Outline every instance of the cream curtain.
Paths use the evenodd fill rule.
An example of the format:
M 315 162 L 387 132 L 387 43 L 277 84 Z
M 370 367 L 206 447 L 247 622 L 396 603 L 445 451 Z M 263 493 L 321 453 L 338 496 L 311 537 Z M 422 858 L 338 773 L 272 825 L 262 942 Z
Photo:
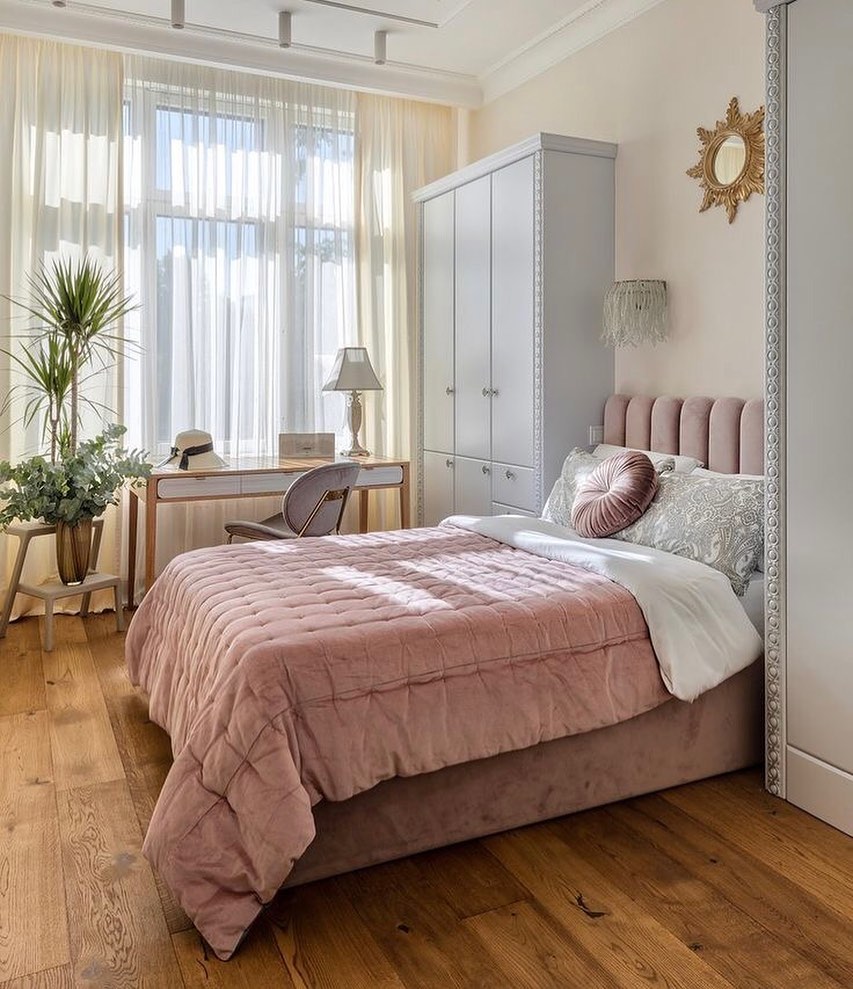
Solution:
M 455 121 L 451 108 L 359 93 L 356 106 L 356 166 L 358 341 L 366 346 L 385 388 L 382 394 L 371 393 L 364 398 L 367 448 L 392 456 L 408 458 L 416 448 L 417 368 L 418 237 L 416 208 L 411 196 L 415 190 L 453 170 L 455 153 Z M 398 525 L 396 499 L 371 497 L 371 525 L 377 528 Z
M 27 275 L 58 256 L 75 257 L 87 252 L 110 269 L 120 267 L 123 241 L 120 185 L 122 114 L 122 58 L 118 54 L 0 34 L 0 132 L 4 141 L 0 166 L 0 295 L 27 298 Z M 24 430 L 20 421 L 23 403 L 21 395 L 0 423 L 0 457 L 15 460 L 40 452 L 40 432 L 37 426 Z M 45 537 L 32 542 L 23 579 L 37 584 L 56 573 L 52 539 Z M 100 561 L 105 571 L 119 572 L 121 548 L 115 512 L 107 517 Z M 5 298 L 0 298 L 0 331 L 5 349 L 20 346 L 19 334 L 28 326 Z M 99 375 L 90 396 L 120 413 L 121 398 L 117 375 Z M 6 583 L 17 546 L 17 539 L 2 535 L 0 585 Z M 5 357 L 0 358 L 0 390 L 4 396 L 20 380 Z M 19 595 L 13 615 L 33 611 L 41 604 Z M 73 599 L 65 602 L 70 610 L 77 606 Z
M 128 289 L 141 305 L 124 326 L 131 343 L 118 380 L 104 380 L 109 405 L 122 408 L 130 442 L 161 458 L 181 429 L 206 428 L 224 457 L 275 453 L 280 431 L 344 431 L 343 396 L 321 391 L 339 346 L 365 344 L 386 390 L 366 396 L 366 442 L 374 452 L 407 457 L 414 448 L 417 235 L 412 190 L 453 168 L 455 125 L 451 109 L 186 64 L 5 37 L 0 50 L 1 125 L 10 138 L 10 153 L 0 157 L 0 221 L 12 236 L 0 239 L 0 291 L 18 295 L 31 266 L 62 251 L 87 250 L 110 265 L 122 264 Z M 226 518 L 259 518 L 276 511 L 278 499 L 165 507 L 158 517 L 158 569 L 177 552 L 221 542 Z M 2 432 L 2 455 L 14 459 L 31 452 L 38 438 L 13 426 Z M 102 568 L 124 573 L 121 532 L 109 516 Z M 28 567 L 27 580 L 41 580 L 53 564 L 47 539 Z M 396 504 L 373 496 L 373 525 L 396 524 Z

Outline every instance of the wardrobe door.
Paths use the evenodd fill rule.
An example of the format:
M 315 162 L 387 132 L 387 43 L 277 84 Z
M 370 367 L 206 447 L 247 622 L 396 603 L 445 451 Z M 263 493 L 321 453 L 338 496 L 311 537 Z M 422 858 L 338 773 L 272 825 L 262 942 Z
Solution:
M 799 0 L 788 8 L 787 188 L 786 473 L 785 528 L 787 657 L 786 668 L 787 798 L 853 834 L 853 573 L 849 562 L 853 552 L 853 467 L 849 458 L 851 409 L 850 376 L 853 358 L 851 258 L 853 254 L 853 190 L 850 167 L 853 156 L 853 126 L 843 95 L 853 92 L 853 60 L 849 51 L 853 30 L 853 4 L 848 0 Z
M 491 373 L 490 368 L 491 296 L 491 177 L 485 176 L 459 188 L 456 193 L 455 328 L 455 451 L 457 455 L 485 459 L 490 459 L 491 427 L 490 404 Z
M 450 192 L 423 203 L 423 395 L 424 447 L 431 450 L 453 452 L 454 437 L 454 192 Z
M 487 516 L 492 514 L 492 467 L 490 463 L 476 459 L 457 457 L 455 461 L 455 502 L 454 509 L 456 513 L 478 516 Z
M 423 524 L 427 526 L 435 525 L 447 516 L 454 514 L 454 479 L 455 465 L 454 458 L 448 454 L 425 451 L 423 455 Z
M 534 186 L 533 178 L 534 160 L 531 156 L 496 171 L 492 184 L 492 459 L 506 464 L 534 467 Z

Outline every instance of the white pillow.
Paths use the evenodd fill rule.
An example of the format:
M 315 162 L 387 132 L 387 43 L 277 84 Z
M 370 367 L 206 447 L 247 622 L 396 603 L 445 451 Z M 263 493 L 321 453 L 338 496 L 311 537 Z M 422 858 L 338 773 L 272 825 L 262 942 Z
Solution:
M 678 473 L 691 473 L 694 469 L 702 467 L 702 462 L 695 458 L 684 455 L 678 455 L 642 450 L 653 462 L 657 466 L 664 460 L 673 460 L 675 464 L 674 471 Z M 605 459 L 616 454 L 623 453 L 633 449 L 609 444 L 598 444 L 593 451 L 593 456 L 599 459 Z
M 764 481 L 766 476 L 760 475 L 740 473 L 728 473 L 713 471 L 703 467 L 697 467 L 692 473 L 697 476 L 702 476 L 720 478 L 742 479 L 751 480 Z

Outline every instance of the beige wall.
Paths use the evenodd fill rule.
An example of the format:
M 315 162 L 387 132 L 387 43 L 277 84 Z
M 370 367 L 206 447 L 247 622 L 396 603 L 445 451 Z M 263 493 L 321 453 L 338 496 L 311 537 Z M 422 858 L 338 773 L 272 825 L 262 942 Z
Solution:
M 622 391 L 643 393 L 734 395 L 757 398 L 763 390 L 763 196 L 742 204 L 731 227 L 721 206 L 699 215 L 700 185 L 684 173 L 698 158 L 697 125 L 712 127 L 735 94 L 746 112 L 762 103 L 764 22 L 747 0 L 666 0 L 648 12 L 522 86 L 470 115 L 469 157 L 472 161 L 540 130 L 618 142 L 616 278 L 666 278 L 669 292 L 670 340 L 658 346 L 616 351 L 616 386 Z

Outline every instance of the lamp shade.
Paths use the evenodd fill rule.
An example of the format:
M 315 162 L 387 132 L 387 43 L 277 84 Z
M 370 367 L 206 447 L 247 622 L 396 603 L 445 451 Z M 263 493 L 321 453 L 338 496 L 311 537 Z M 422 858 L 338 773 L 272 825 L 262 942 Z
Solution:
M 612 347 L 635 346 L 649 342 L 656 343 L 667 339 L 667 302 L 666 281 L 645 279 L 620 281 L 615 282 L 605 295 L 602 340 Z
M 376 376 L 365 347 L 345 347 L 338 350 L 332 372 L 323 387 L 323 391 L 348 391 L 379 390 L 383 387 Z

